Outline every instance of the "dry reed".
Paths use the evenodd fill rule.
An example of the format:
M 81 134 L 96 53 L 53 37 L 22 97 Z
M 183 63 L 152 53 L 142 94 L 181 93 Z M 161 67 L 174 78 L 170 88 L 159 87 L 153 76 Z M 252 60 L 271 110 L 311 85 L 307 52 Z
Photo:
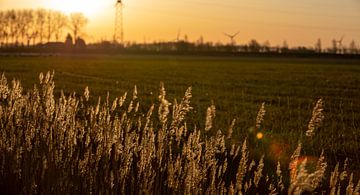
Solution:
M 0 191 L 4 193 L 43 194 L 63 193 L 106 194 L 151 194 L 155 193 L 196 194 L 234 194 L 253 193 L 282 194 L 286 192 L 290 194 L 300 194 L 304 192 L 318 193 L 322 192 L 334 194 L 345 191 L 349 194 L 359 194 L 360 183 L 355 181 L 355 176 L 351 172 L 349 178 L 345 169 L 340 173 L 338 164 L 329 178 L 325 178 L 327 165 L 324 152 L 319 156 L 315 170 L 308 169 L 308 158 L 301 159 L 301 142 L 291 157 L 289 169 L 282 171 L 279 161 L 275 167 L 266 161 L 266 154 L 259 159 L 254 159 L 246 139 L 241 147 L 233 143 L 231 147 L 227 147 L 225 140 L 231 137 L 235 124 L 234 119 L 226 136 L 220 131 L 214 129 L 212 123 L 215 116 L 215 105 L 210 106 L 208 110 L 205 130 L 213 130 L 217 132 L 215 136 L 204 138 L 202 131 L 194 126 L 190 129 L 187 124 L 187 115 L 192 109 L 190 102 L 192 95 L 192 89 L 188 88 L 181 102 L 174 101 L 172 111 L 166 98 L 165 86 L 161 82 L 158 102 L 150 106 L 147 112 L 143 113 L 139 110 L 140 100 L 135 86 L 131 101 L 126 99 L 127 93 L 110 101 L 109 96 L 103 101 L 99 97 L 96 104 L 91 104 L 92 98 L 88 87 L 86 87 L 82 98 L 73 94 L 65 96 L 63 92 L 57 100 L 54 95 L 55 84 L 53 80 L 54 73 L 39 74 L 39 85 L 24 93 L 19 81 L 13 80 L 10 86 L 3 74 L 0 80 L 0 177 Z M 322 102 L 319 100 L 314 110 L 307 134 L 313 135 L 321 120 Z M 266 113 L 263 103 L 256 119 L 256 125 L 259 129 Z M 153 113 L 158 107 L 158 117 L 153 117 Z M 273 175 L 269 175 L 271 169 L 277 172 Z M 346 181 L 348 187 L 340 187 Z

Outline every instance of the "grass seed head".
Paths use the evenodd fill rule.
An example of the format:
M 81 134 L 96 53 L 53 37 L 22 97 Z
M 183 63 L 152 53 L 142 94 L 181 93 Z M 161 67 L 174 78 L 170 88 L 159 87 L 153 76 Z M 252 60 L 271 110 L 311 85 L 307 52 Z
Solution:
M 311 119 L 310 120 L 308 124 L 308 129 L 306 132 L 306 136 L 311 137 L 313 137 L 315 133 L 315 130 L 319 128 L 321 125 L 324 118 L 323 109 L 324 111 L 324 104 L 322 100 L 323 99 L 319 99 L 316 104 L 313 110 Z
M 89 99 L 90 92 L 88 86 L 86 86 L 84 92 L 84 96 L 86 101 L 90 100 Z
M 256 128 L 259 129 L 260 129 L 262 122 L 263 124 L 265 113 L 266 113 L 265 106 L 265 102 L 263 102 L 258 112 L 256 119 Z
M 205 127 L 205 131 L 209 131 L 212 127 L 213 125 L 213 121 L 216 115 L 216 109 L 214 104 L 213 104 L 207 108 L 206 118 Z

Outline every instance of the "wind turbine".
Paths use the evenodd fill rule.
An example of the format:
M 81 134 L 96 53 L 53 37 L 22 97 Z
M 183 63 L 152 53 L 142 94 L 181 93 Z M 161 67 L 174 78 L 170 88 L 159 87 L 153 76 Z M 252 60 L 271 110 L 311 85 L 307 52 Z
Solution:
M 230 44 L 233 45 L 235 44 L 235 37 L 241 32 L 238 31 L 237 33 L 233 34 L 229 34 L 224 32 L 224 35 L 230 38 Z
M 177 37 L 172 41 L 179 42 L 180 41 L 181 29 L 182 28 L 179 28 L 177 33 Z

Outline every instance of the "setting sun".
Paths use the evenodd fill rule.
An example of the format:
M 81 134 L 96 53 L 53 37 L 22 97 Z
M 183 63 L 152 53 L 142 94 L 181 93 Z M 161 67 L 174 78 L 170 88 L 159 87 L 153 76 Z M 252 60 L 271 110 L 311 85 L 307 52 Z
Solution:
M 92 17 L 99 13 L 97 12 L 100 10 L 106 5 L 106 1 L 90 0 L 52 0 L 48 2 L 48 7 L 52 9 L 58 10 L 68 14 L 76 12 L 80 12 L 87 16 L 88 17 Z

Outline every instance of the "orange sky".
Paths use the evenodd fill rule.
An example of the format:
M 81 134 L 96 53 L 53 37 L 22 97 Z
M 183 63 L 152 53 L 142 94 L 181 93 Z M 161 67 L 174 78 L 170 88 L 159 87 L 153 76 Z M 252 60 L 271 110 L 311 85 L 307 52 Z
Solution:
M 180 28 L 182 37 L 187 33 L 189 40 L 194 41 L 202 35 L 206 41 L 214 41 L 229 42 L 228 38 L 224 36 L 222 32 L 233 33 L 240 31 L 240 35 L 236 38 L 237 43 L 246 43 L 251 39 L 256 39 L 261 43 L 269 40 L 272 45 L 280 45 L 286 39 L 290 46 L 299 45 L 312 46 L 318 38 L 322 38 L 324 45 L 330 45 L 332 39 L 345 35 L 344 44 L 348 44 L 353 39 L 360 44 L 360 0 L 304 0 L 300 1 L 278 0 L 228 0 L 224 1 L 206 0 L 123 0 L 124 6 L 124 23 L 125 41 L 139 41 L 137 42 L 160 40 L 174 40 Z M 56 9 L 69 13 L 79 11 L 84 13 L 90 20 L 87 28 L 88 40 L 96 41 L 102 39 L 111 39 L 114 31 L 114 9 L 115 0 L 0 0 L 0 9 L 23 8 L 35 8 L 42 7 Z

